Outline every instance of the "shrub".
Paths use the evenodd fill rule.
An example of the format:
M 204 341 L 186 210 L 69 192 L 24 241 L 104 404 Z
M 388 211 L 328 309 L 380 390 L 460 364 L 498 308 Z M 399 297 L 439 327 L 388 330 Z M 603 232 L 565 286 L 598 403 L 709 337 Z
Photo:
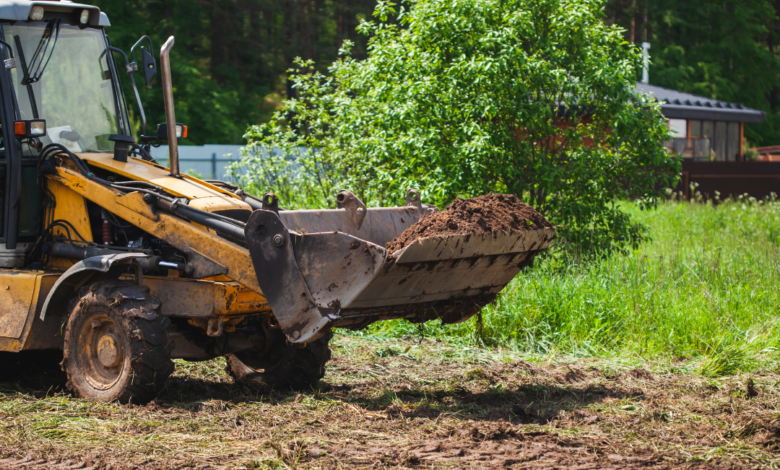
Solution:
M 469 197 L 491 192 L 514 193 L 560 227 L 559 234 L 568 246 L 588 252 L 633 244 L 642 239 L 644 230 L 614 204 L 617 198 L 630 194 L 653 206 L 662 189 L 674 185 L 681 164 L 667 154 L 662 143 L 670 137 L 658 104 L 634 92 L 636 71 L 642 62 L 638 49 L 623 40 L 619 28 L 604 25 L 602 0 L 411 0 L 398 5 L 382 0 L 376 8 L 374 21 L 361 23 L 360 31 L 370 36 L 368 59 L 356 60 L 349 56 L 350 44 L 345 42 L 341 59 L 332 65 L 328 77 L 311 69 L 311 62 L 299 61 L 291 77 L 298 94 L 269 123 L 248 129 L 249 155 L 242 163 L 242 183 L 259 192 L 277 191 L 286 206 L 332 205 L 336 189 L 349 188 L 370 206 L 402 203 L 406 187 L 421 188 L 424 201 L 444 205 L 457 196 Z

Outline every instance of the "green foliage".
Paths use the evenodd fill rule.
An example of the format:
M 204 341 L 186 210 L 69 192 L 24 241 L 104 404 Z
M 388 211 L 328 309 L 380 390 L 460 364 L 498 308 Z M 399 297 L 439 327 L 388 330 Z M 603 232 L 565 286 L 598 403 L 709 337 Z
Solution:
M 652 204 L 659 188 L 672 186 L 680 163 L 669 158 L 662 145 L 669 135 L 659 107 L 633 92 L 633 79 L 641 60 L 638 50 L 623 40 L 620 29 L 604 25 L 601 0 L 453 0 L 414 0 L 398 5 L 381 0 L 374 13 L 375 21 L 363 23 L 359 29 L 370 37 L 366 61 L 350 57 L 348 42 L 327 77 L 311 69 L 312 63 L 300 60 L 291 77 L 299 97 L 288 101 L 268 124 L 252 127 L 247 134 L 251 152 L 243 164 L 249 170 L 241 181 L 254 189 L 278 191 L 285 205 L 296 207 L 331 199 L 335 188 L 348 187 L 371 206 L 402 203 L 406 187 L 421 188 L 425 200 L 444 206 L 457 196 L 469 197 L 493 191 L 518 195 L 559 226 L 564 241 L 589 253 L 596 247 L 623 246 L 641 239 L 643 231 L 612 203 L 629 189 Z M 301 156 L 299 148 L 312 149 Z M 278 157 L 265 158 L 276 150 Z
M 185 171 L 186 174 L 195 178 L 202 179 L 200 180 L 204 179 L 203 175 L 197 172 L 197 171 L 193 169 L 189 169 Z
M 366 57 L 366 38 L 355 31 L 361 18 L 367 18 L 376 4 L 375 0 L 214 0 L 207 2 L 194 2 L 190 0 L 94 0 L 110 17 L 112 25 L 108 30 L 114 45 L 127 51 L 143 33 L 151 35 L 157 53 L 162 42 L 173 33 L 178 41 L 172 56 L 179 119 L 191 127 L 189 143 L 239 143 L 248 125 L 267 121 L 282 99 L 295 96 L 295 91 L 285 74 L 298 56 L 313 61 L 317 70 L 324 71 L 337 57 L 337 53 L 345 39 L 354 41 L 353 57 Z M 652 43 L 651 83 L 723 100 L 739 102 L 768 112 L 767 123 L 746 125 L 747 138 L 759 145 L 777 144 L 780 137 L 780 46 L 780 24 L 777 20 L 780 4 L 766 0 L 608 0 L 606 22 L 623 26 L 629 41 L 638 43 L 645 39 Z M 153 90 L 141 90 L 152 127 L 164 119 L 158 80 Z M 123 75 L 127 96 L 131 97 L 127 77 Z M 136 126 L 139 120 L 135 105 L 131 102 Z
M 205 3 L 188 0 L 95 0 L 91 2 L 108 14 L 112 24 L 107 30 L 113 45 L 128 53 L 131 46 L 143 35 L 149 35 L 153 41 L 155 58 L 159 57 L 159 48 L 169 36 L 175 35 L 176 41 L 171 57 L 177 120 L 189 126 L 188 144 L 240 143 L 248 125 L 268 120 L 283 96 L 291 92 L 284 73 L 293 63 L 295 57 L 302 56 L 312 60 L 324 70 L 337 56 L 337 50 L 344 39 L 356 39 L 357 17 L 370 13 L 376 0 L 211 0 Z M 136 75 L 152 134 L 165 118 L 159 76 L 151 89 L 146 89 Z M 121 76 L 137 133 L 140 133 L 140 119 L 127 75 L 122 72 Z M 362 53 L 365 43 L 358 41 L 358 54 Z
M 672 2 L 666 0 L 654 6 L 665 10 L 662 17 L 658 17 L 658 27 L 652 39 L 657 45 L 653 54 L 653 82 L 664 86 L 726 101 L 738 102 L 768 112 L 766 123 L 746 126 L 746 137 L 752 141 L 774 144 L 780 139 L 780 130 L 777 125 L 780 111 L 780 103 L 775 103 L 773 110 L 768 97 L 776 91 L 780 85 L 777 72 L 780 62 L 765 42 L 772 21 L 776 21 L 776 12 L 768 0 L 743 0 L 692 2 Z
M 674 360 L 687 357 L 700 360 L 699 372 L 704 375 L 719 376 L 752 369 L 759 363 L 776 361 L 780 335 L 780 292 L 776 287 L 780 266 L 780 203 L 741 199 L 717 205 L 669 201 L 660 203 L 657 211 L 641 211 L 627 203 L 625 209 L 649 227 L 653 241 L 625 254 L 616 254 L 586 265 L 570 262 L 562 266 L 543 263 L 521 273 L 499 296 L 496 302 L 482 311 L 483 323 L 481 339 L 475 338 L 476 320 L 457 325 L 441 326 L 434 321 L 425 325 L 424 335 L 470 339 L 474 342 L 542 353 L 569 353 L 587 356 L 628 354 L 649 358 L 666 357 Z M 417 326 L 400 320 L 375 324 L 370 331 L 381 336 L 418 336 Z
M 276 193 L 283 207 L 294 209 L 305 208 L 320 208 L 335 205 L 335 196 L 341 184 L 348 188 L 345 168 L 337 163 L 331 150 L 323 146 L 323 142 L 332 137 L 330 112 L 334 98 L 332 91 L 332 80 L 311 69 L 311 61 L 297 60 L 299 65 L 308 67 L 308 73 L 297 73 L 292 77 L 299 98 L 285 101 L 286 109 L 276 113 L 269 123 L 250 127 L 245 136 L 250 144 L 242 150 L 242 159 L 231 166 L 230 173 L 247 191 L 262 195 L 268 191 Z

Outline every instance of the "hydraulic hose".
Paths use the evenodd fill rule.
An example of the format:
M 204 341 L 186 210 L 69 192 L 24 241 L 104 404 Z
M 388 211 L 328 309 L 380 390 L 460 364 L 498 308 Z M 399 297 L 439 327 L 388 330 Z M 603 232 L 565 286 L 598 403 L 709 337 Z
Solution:
M 190 207 L 177 201 L 171 202 L 164 199 L 157 199 L 157 206 L 164 211 L 191 220 L 190 221 L 224 234 L 235 240 L 246 243 L 246 238 L 243 228 L 228 222 L 216 218 L 212 215 Z

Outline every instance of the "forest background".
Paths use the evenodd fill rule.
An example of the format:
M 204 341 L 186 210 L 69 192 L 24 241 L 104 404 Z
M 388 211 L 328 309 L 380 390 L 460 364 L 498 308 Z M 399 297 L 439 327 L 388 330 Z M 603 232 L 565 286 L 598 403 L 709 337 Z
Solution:
M 113 45 L 126 50 L 143 34 L 151 35 L 156 50 L 169 35 L 177 36 L 172 61 L 178 121 L 186 123 L 190 130 L 186 144 L 242 144 L 245 131 L 251 125 L 267 121 L 284 100 L 296 93 L 286 76 L 296 57 L 313 60 L 317 69 L 324 73 L 337 57 L 339 48 L 346 38 L 354 42 L 353 58 L 365 58 L 367 39 L 356 32 L 360 20 L 370 19 L 377 0 L 93 0 L 108 15 L 112 23 L 109 33 Z M 780 0 L 607 0 L 604 21 L 624 27 L 626 40 L 634 43 L 651 42 L 650 83 L 716 99 L 741 103 L 767 112 L 765 124 L 746 126 L 746 137 L 751 145 L 780 145 Z M 152 90 L 141 90 L 150 126 L 164 121 L 161 87 L 156 81 Z

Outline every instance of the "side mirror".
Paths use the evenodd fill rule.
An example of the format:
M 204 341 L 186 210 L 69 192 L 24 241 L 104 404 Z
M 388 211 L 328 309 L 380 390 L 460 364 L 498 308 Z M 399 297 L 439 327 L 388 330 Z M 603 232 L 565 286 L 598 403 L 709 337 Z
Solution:
M 147 88 L 151 88 L 151 83 L 157 73 L 155 60 L 152 54 L 142 47 L 141 50 L 143 73 L 145 84 Z
M 130 51 L 131 55 L 132 63 L 136 64 L 135 53 L 136 48 L 144 41 L 148 44 L 149 50 L 141 46 L 141 62 L 143 70 L 144 81 L 147 88 L 151 88 L 151 83 L 156 74 L 156 65 L 154 57 L 150 51 L 154 49 L 153 48 L 151 40 L 148 36 L 144 35 L 133 45 Z M 137 64 L 135 66 L 137 71 Z
M 164 141 L 168 141 L 167 127 L 167 123 L 158 124 L 157 135 L 157 140 Z M 177 140 L 187 138 L 188 132 L 187 126 L 177 122 L 176 127 L 176 134 Z

